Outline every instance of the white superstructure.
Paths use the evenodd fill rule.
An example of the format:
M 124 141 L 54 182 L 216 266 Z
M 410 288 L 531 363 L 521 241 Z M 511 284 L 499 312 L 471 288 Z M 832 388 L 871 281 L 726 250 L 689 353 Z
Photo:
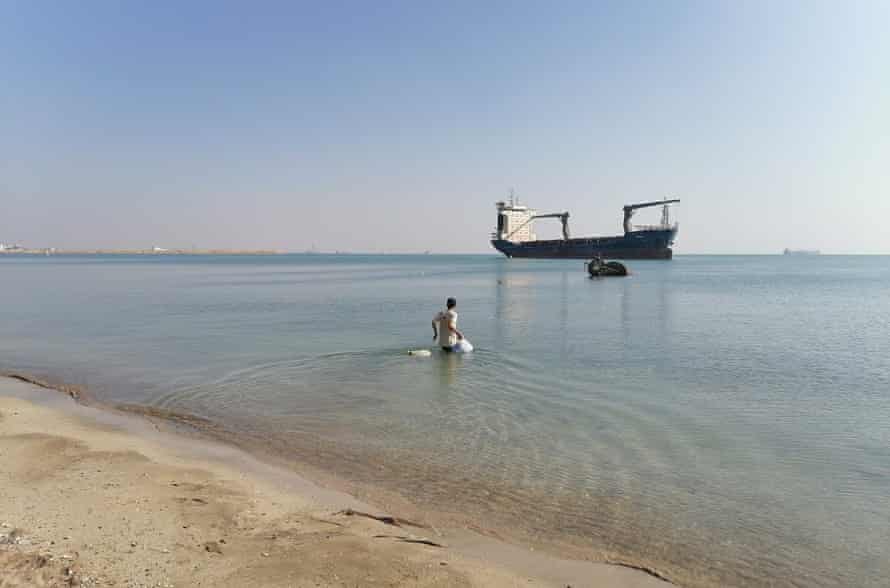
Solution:
M 516 243 L 538 240 L 534 230 L 533 219 L 537 211 L 514 202 L 512 196 L 509 203 L 502 201 L 497 202 L 498 218 L 497 231 L 494 236 L 496 239 L 510 241 Z

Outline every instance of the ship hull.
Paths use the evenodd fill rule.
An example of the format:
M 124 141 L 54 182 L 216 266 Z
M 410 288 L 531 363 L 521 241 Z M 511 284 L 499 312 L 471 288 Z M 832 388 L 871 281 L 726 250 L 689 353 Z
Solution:
M 628 232 L 624 236 L 531 241 L 516 243 L 504 240 L 491 240 L 493 247 L 509 258 L 574 259 L 589 259 L 598 255 L 604 258 L 615 259 L 672 259 L 672 246 L 676 232 L 675 228 L 663 230 L 645 230 Z

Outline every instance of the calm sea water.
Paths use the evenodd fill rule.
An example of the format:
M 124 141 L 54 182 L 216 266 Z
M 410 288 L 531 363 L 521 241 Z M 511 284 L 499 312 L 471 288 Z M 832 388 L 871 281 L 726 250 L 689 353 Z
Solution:
M 203 416 L 314 465 L 399 493 L 421 507 L 467 513 L 495 529 L 518 524 L 527 538 L 566 540 L 660 570 L 685 585 L 887 586 L 890 565 L 890 257 L 679 257 L 670 262 L 630 262 L 631 278 L 588 280 L 580 261 L 507 260 L 496 256 L 284 256 L 260 257 L 0 257 L 0 368 L 46 374 L 86 386 L 103 400 L 151 405 Z M 458 297 L 459 325 L 478 350 L 467 356 L 408 357 L 407 349 L 432 347 L 430 320 L 448 295 Z

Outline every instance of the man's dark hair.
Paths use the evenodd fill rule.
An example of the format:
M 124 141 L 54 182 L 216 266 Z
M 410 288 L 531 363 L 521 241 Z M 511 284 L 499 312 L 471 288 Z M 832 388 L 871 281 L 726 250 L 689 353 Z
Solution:
M 450 309 L 456 306 L 456 299 L 454 298 L 448 298 L 446 302 L 446 306 L 449 310 Z

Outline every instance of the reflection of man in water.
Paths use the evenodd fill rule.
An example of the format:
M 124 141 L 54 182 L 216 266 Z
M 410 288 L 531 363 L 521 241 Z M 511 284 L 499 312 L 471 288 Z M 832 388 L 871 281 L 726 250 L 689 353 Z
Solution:
M 456 329 L 458 313 L 454 310 L 457 301 L 453 298 L 448 298 L 446 304 L 446 310 L 442 311 L 436 314 L 432 321 L 432 326 L 434 334 L 433 339 L 438 339 L 440 345 L 444 351 L 451 352 L 453 347 L 458 341 L 463 339 L 463 335 Z

